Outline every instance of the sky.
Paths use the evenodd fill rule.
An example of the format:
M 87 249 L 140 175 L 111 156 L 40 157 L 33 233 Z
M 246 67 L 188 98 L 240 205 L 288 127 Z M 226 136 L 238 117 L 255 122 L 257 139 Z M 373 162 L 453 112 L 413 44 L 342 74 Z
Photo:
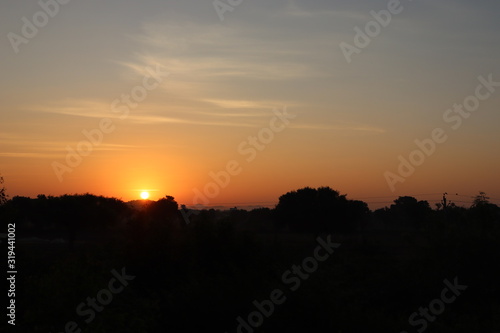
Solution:
M 43 0 L 39 1 L 9 1 L 0 3 L 0 172 L 10 197 L 91 193 L 129 200 L 138 199 L 141 191 L 149 191 L 153 200 L 172 194 L 181 205 L 274 205 L 281 194 L 304 187 L 329 186 L 350 198 L 365 200 L 373 208 L 386 205 L 401 195 L 413 195 L 420 199 L 438 200 L 445 191 L 451 199 L 466 205 L 482 190 L 500 205 L 500 158 L 498 153 L 500 113 L 500 26 L 498 1 L 428 1 L 224 0 L 220 1 L 182 0 L 109 1 Z

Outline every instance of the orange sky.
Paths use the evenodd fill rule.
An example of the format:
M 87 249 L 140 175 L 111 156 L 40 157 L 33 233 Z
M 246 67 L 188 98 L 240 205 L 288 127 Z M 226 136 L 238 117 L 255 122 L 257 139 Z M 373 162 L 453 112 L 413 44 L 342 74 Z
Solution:
M 481 190 L 494 198 L 500 198 L 499 115 L 500 95 L 498 64 L 499 56 L 497 2 L 484 1 L 484 7 L 463 1 L 410 4 L 348 62 L 340 46 L 342 42 L 356 45 L 355 27 L 363 27 L 375 18 L 369 12 L 386 9 L 387 1 L 361 2 L 356 6 L 348 2 L 286 1 L 245 3 L 220 19 L 211 3 L 148 0 L 146 5 L 133 2 L 120 5 L 91 1 L 66 4 L 36 35 L 18 46 L 17 54 L 8 37 L 1 40 L 0 171 L 10 196 L 35 196 L 39 194 L 91 193 L 130 200 L 139 198 L 140 191 L 150 190 L 152 200 L 171 194 L 180 204 L 193 205 L 200 190 L 207 205 L 242 203 L 275 204 L 281 194 L 306 186 L 329 186 L 354 199 L 363 198 L 373 207 L 384 206 L 400 195 L 432 194 L 418 199 L 439 200 L 439 192 L 458 193 L 456 200 L 468 202 Z M 398 177 L 399 155 L 408 160 L 417 147 L 414 141 L 430 139 L 435 128 L 441 128 L 447 136 L 403 182 L 387 183 L 387 171 Z M 22 35 L 23 17 L 31 18 L 40 8 L 36 2 L 1 5 L 0 30 Z M 473 103 L 475 97 L 479 103 L 473 111 L 452 111 L 455 104 Z M 229 162 L 234 167 L 228 181 L 220 172 L 226 170 Z M 68 148 L 81 152 L 68 163 Z M 219 174 L 219 185 L 209 174 Z

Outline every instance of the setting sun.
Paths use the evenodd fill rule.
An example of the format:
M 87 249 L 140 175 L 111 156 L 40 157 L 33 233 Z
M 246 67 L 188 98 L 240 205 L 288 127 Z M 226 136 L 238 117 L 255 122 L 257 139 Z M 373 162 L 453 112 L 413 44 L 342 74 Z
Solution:
M 150 194 L 149 196 L 149 192 L 145 191 L 140 194 L 141 198 L 145 200 L 149 198 Z

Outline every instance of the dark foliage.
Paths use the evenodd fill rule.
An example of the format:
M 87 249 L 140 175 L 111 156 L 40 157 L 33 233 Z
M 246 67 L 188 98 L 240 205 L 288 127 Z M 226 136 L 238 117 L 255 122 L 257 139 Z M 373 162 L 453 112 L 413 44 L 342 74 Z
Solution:
M 186 223 L 174 198 L 169 195 L 159 200 L 125 203 L 120 200 L 87 194 L 53 197 L 41 195 L 36 198 L 15 197 L 7 201 L 0 212 L 2 222 L 16 223 L 18 244 L 15 252 L 22 272 L 18 277 L 18 308 L 16 328 L 21 332 L 62 332 L 67 322 L 75 321 L 83 332 L 237 332 L 239 316 L 246 319 L 256 309 L 255 303 L 269 299 L 272 290 L 283 290 L 287 301 L 276 306 L 272 315 L 263 317 L 263 324 L 254 332 L 383 332 L 418 331 L 407 321 L 410 315 L 441 295 L 444 279 L 452 280 L 456 277 L 469 288 L 429 324 L 428 332 L 500 332 L 499 272 L 494 265 L 500 260 L 500 207 L 489 203 L 484 194 L 469 209 L 449 205 L 446 209 L 432 210 L 427 202 L 410 197 L 398 197 L 391 206 L 371 213 L 364 202 L 351 200 L 328 187 L 316 189 L 306 188 L 284 194 L 275 209 L 262 208 L 249 211 L 238 209 L 223 211 L 211 209 L 197 211 L 190 215 L 190 224 Z M 78 305 L 108 286 L 112 269 L 119 270 L 123 267 L 136 278 L 87 324 L 75 311 Z M 313 256 L 318 243 L 310 234 L 324 238 L 329 233 L 341 246 L 302 281 L 295 292 L 284 282 L 283 273 Z

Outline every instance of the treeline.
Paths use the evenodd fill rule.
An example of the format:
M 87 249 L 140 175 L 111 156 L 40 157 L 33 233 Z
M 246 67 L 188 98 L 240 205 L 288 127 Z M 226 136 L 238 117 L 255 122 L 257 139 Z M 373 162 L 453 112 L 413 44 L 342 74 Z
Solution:
M 184 224 L 200 221 L 209 221 L 231 223 L 238 227 L 259 232 L 271 232 L 277 230 L 288 230 L 294 232 L 354 232 L 369 228 L 425 228 L 440 221 L 464 223 L 468 221 L 475 223 L 482 228 L 492 227 L 496 223 L 500 223 L 500 207 L 490 203 L 480 194 L 469 209 L 451 204 L 446 207 L 438 205 L 438 209 L 433 210 L 427 201 L 419 201 L 415 198 L 406 196 L 397 198 L 392 205 L 371 212 L 364 201 L 351 200 L 328 187 L 317 188 L 305 188 L 287 193 L 280 197 L 278 205 L 274 209 L 260 208 L 249 211 L 234 208 L 227 211 L 210 209 L 194 210 L 184 207 L 180 208 L 173 197 L 167 196 L 157 201 L 135 201 L 126 203 L 118 199 L 88 194 L 80 195 L 65 195 L 57 197 L 40 195 L 35 199 L 17 196 L 1 205 L 0 212 L 3 217 L 18 224 L 22 230 L 37 232 L 45 232 L 66 229 L 105 230 L 140 223 L 146 227 L 161 224 L 175 224 L 177 228 Z
M 318 235 L 324 239 L 331 233 L 334 241 L 342 244 L 332 256 L 311 273 L 298 290 L 286 294 L 287 299 L 255 332 L 271 331 L 302 332 L 385 332 L 416 331 L 408 322 L 409 315 L 441 294 L 444 279 L 457 278 L 469 288 L 428 327 L 434 332 L 491 332 L 499 330 L 500 297 L 499 274 L 493 267 L 500 259 L 500 209 L 481 193 L 469 208 L 463 208 L 448 204 L 432 209 L 428 202 L 409 197 L 398 197 L 391 206 L 373 211 L 362 201 L 352 200 L 329 187 L 301 189 L 284 194 L 274 209 L 263 208 L 251 210 L 232 209 L 224 211 L 211 209 L 193 210 L 179 206 L 173 197 L 167 196 L 157 201 L 141 200 L 130 202 L 88 194 L 30 198 L 14 197 L 0 205 L 0 219 L 16 223 L 17 237 L 64 238 L 71 248 L 59 244 L 17 243 L 16 253 L 23 268 L 19 281 L 18 308 L 18 328 L 24 332 L 62 332 L 68 321 L 76 321 L 83 332 L 197 332 L 237 332 L 239 316 L 246 318 L 255 310 L 254 301 L 266 300 L 274 289 L 288 290 L 282 279 L 283 273 L 313 255 Z M 122 268 L 135 277 L 128 287 L 88 323 L 74 311 L 78 305 L 108 285 L 111 270 Z
M 488 230 L 500 225 L 500 207 L 489 202 L 484 193 L 480 193 L 469 208 L 461 207 L 452 204 L 437 204 L 437 209 L 432 209 L 427 201 L 419 201 L 413 197 L 405 196 L 397 198 L 391 206 L 371 211 L 366 202 L 350 199 L 329 187 L 311 188 L 307 187 L 281 195 L 275 209 L 260 208 L 249 211 L 235 208 L 225 211 L 211 209 L 195 210 L 180 206 L 171 195 L 156 201 L 139 200 L 126 203 L 118 199 L 89 194 L 79 195 L 48 196 L 40 195 L 36 198 L 31 198 L 16 196 L 9 200 L 5 199 L 0 206 L 0 216 L 3 220 L 17 223 L 19 230 L 34 234 L 66 233 L 71 241 L 78 232 L 106 231 L 130 228 L 135 230 L 167 227 L 178 230 L 188 227 L 190 223 L 208 223 L 227 224 L 236 229 L 264 233 L 268 232 L 323 233 L 350 233 L 373 229 L 401 229 L 418 230 L 441 227 L 445 223 L 462 225 L 469 223 L 481 230 Z

